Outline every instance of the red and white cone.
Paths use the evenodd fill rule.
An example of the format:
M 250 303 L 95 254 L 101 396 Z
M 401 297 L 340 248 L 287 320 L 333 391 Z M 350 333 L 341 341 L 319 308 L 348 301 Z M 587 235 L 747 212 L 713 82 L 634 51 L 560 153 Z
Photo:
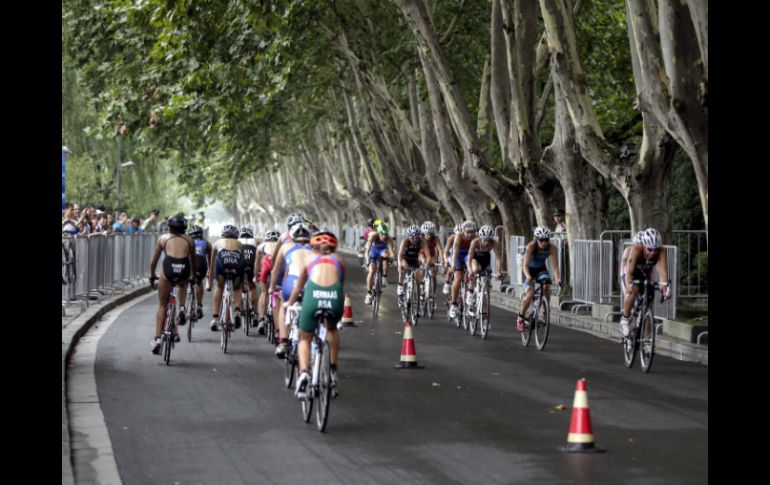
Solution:
M 396 368 L 403 369 L 421 369 L 425 367 L 417 365 L 415 346 L 412 331 L 412 324 L 406 320 L 404 329 L 400 363 L 395 365 Z
M 353 318 L 351 300 L 348 292 L 345 295 L 343 315 L 341 321 L 342 324 L 346 326 L 354 326 L 354 322 Z
M 559 448 L 560 451 L 567 452 L 592 453 L 602 452 L 606 451 L 594 445 L 589 407 L 586 389 L 586 380 L 583 378 L 577 381 L 575 394 L 573 404 L 573 411 L 566 446 Z

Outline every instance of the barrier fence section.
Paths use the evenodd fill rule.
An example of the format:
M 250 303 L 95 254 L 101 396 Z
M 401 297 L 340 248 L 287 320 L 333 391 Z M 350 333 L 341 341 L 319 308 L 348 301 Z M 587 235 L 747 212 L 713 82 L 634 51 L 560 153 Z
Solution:
M 100 302 L 103 295 L 129 285 L 133 286 L 135 281 L 148 275 L 149 264 L 158 238 L 157 233 L 145 233 L 141 234 L 115 234 L 106 236 L 98 234 L 62 237 L 62 310 L 64 315 L 67 304 L 80 303 L 82 311 L 90 299 Z
M 612 241 L 582 240 L 573 240 L 572 280 L 573 284 L 572 293 L 572 300 L 585 303 L 600 303 L 603 295 L 610 295 L 612 282 L 612 256 L 613 246 Z
M 706 230 L 673 230 L 672 235 L 672 244 L 677 247 L 678 264 L 677 269 L 679 276 L 677 280 L 679 284 L 677 294 L 678 298 L 695 298 L 708 299 L 708 242 Z

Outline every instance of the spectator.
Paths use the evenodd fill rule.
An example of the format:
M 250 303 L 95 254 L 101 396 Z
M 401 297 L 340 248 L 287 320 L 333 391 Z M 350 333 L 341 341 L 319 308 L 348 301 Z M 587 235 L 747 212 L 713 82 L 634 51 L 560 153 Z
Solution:
M 198 225 L 202 227 L 205 227 L 205 216 L 203 211 L 200 211 L 198 215 L 198 217 L 196 221 L 195 220 L 195 225 Z
M 169 217 L 167 217 L 162 220 L 161 221 L 158 226 L 158 230 L 161 234 L 169 232 L 168 221 Z
M 106 214 L 102 211 L 97 209 L 96 212 L 96 223 L 93 232 L 107 234 L 109 226 L 107 221 L 108 219 Z
M 553 214 L 555 224 L 555 228 L 553 232 L 553 236 L 562 239 L 566 239 L 567 235 L 567 229 L 564 217 L 565 217 L 564 210 L 560 209 L 554 209 Z
M 65 203 L 65 207 L 62 218 L 62 232 L 70 235 L 74 235 L 79 233 L 77 223 L 74 219 L 74 213 L 72 204 Z
M 139 233 L 143 231 L 140 227 L 140 219 L 137 217 L 135 217 L 130 220 L 130 222 L 127 226 L 126 232 L 129 234 Z
M 93 205 L 89 204 L 82 210 L 82 214 L 77 222 L 80 233 L 85 235 L 90 234 L 93 230 L 94 221 L 93 212 Z
M 115 233 L 126 232 L 128 228 L 128 220 L 127 222 L 128 216 L 126 211 L 121 211 L 119 215 L 118 221 L 113 224 L 112 228 Z
M 112 228 L 114 221 L 114 217 L 112 212 L 109 212 L 105 215 L 107 215 L 107 227 L 109 232 L 111 233 L 113 232 Z
M 151 211 L 150 216 L 146 219 L 142 225 L 142 232 L 149 233 L 157 233 L 158 229 L 157 218 L 159 214 L 159 209 L 155 209 Z

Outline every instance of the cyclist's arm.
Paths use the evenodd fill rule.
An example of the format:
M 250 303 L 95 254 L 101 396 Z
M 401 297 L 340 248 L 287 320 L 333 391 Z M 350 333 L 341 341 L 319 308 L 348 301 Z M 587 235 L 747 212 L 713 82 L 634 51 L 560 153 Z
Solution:
M 476 253 L 476 249 L 478 244 L 479 239 L 474 239 L 471 243 L 469 248 L 467 260 L 470 263 L 473 259 Z
M 151 260 L 150 277 L 154 277 L 156 269 L 162 250 L 160 239 L 156 245 L 155 251 Z
M 526 247 L 522 269 L 527 280 L 531 282 L 532 278 L 529 271 L 529 264 L 531 260 L 532 255 L 534 251 L 534 245 L 537 243 L 531 242 Z
M 454 270 L 455 267 L 456 269 L 456 262 L 459 254 L 460 238 L 456 236 L 453 242 L 453 251 L 451 268 Z
M 273 267 L 271 271 L 270 284 L 269 289 L 269 293 L 275 291 L 278 279 L 280 273 L 283 269 L 284 261 L 284 251 L 279 251 L 278 256 L 274 256 L 273 263 Z
M 404 255 L 406 245 L 408 241 L 408 238 L 406 238 L 402 240 L 397 257 L 397 261 L 399 265 L 400 265 L 403 258 L 403 253 Z
M 272 261 L 276 261 L 277 256 L 283 244 L 283 238 L 281 237 L 280 236 L 273 250 L 272 257 Z
M 626 293 L 629 294 L 632 292 L 632 279 L 636 266 L 637 255 L 639 251 L 637 246 L 634 246 L 629 253 L 627 263 L 625 279 L 626 287 Z
M 215 264 L 216 254 L 216 250 L 212 245 L 210 254 L 209 267 L 209 272 L 208 276 L 209 288 L 213 288 L 213 280 Z
M 369 254 L 371 247 L 373 239 L 372 234 L 373 231 L 369 233 L 365 247 L 364 254 L 364 258 L 366 266 L 370 263 L 369 258 Z
M 662 286 L 661 291 L 665 288 L 664 296 L 670 295 L 671 288 L 667 268 L 667 252 L 666 248 L 661 248 L 661 253 L 656 264 L 656 268 L 658 272 L 659 278 L 659 287 Z
M 443 251 L 444 259 L 445 262 L 449 263 L 449 255 L 450 249 L 453 245 L 454 239 L 454 235 L 453 235 L 448 238 L 448 239 Z
M 190 278 L 191 280 L 195 278 L 196 268 L 195 245 L 191 238 L 188 240 L 189 248 L 189 252 L 188 257 L 190 261 Z
M 258 250 L 257 255 L 255 259 L 254 269 L 253 270 L 255 283 L 259 281 L 259 276 L 261 268 L 261 264 L 263 256 L 263 250 Z

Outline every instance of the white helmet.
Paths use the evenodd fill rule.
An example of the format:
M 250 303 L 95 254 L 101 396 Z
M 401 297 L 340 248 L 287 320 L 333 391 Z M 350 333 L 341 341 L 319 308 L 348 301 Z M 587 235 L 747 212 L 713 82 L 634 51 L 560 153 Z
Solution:
M 307 226 L 303 223 L 294 224 L 290 231 L 290 236 L 294 242 L 299 242 L 303 243 L 309 241 L 311 235 L 309 230 Z
M 644 231 L 640 231 L 634 236 L 633 241 L 633 243 L 636 244 L 640 244 L 642 241 L 642 237 L 644 233 Z
M 431 221 L 427 221 L 422 224 L 421 230 L 422 234 L 426 234 L 431 235 L 435 234 L 436 228 L 435 224 Z
M 472 232 L 476 232 L 477 228 L 475 222 L 469 220 L 465 220 L 467 221 L 464 221 L 461 227 L 461 230 L 464 231 Z
M 540 239 L 550 239 L 552 235 L 552 233 L 550 229 L 544 226 L 539 226 L 535 228 L 534 233 L 535 238 Z
M 652 228 L 647 228 L 643 233 L 641 237 L 641 243 L 646 247 L 650 249 L 656 249 L 662 246 L 662 238 L 660 234 L 656 229 Z
M 408 237 L 416 237 L 420 236 L 420 229 L 417 225 L 412 225 L 407 228 L 406 233 Z
M 488 225 L 484 225 L 479 229 L 478 233 L 479 237 L 483 240 L 490 240 L 494 238 L 494 231 L 492 227 Z

